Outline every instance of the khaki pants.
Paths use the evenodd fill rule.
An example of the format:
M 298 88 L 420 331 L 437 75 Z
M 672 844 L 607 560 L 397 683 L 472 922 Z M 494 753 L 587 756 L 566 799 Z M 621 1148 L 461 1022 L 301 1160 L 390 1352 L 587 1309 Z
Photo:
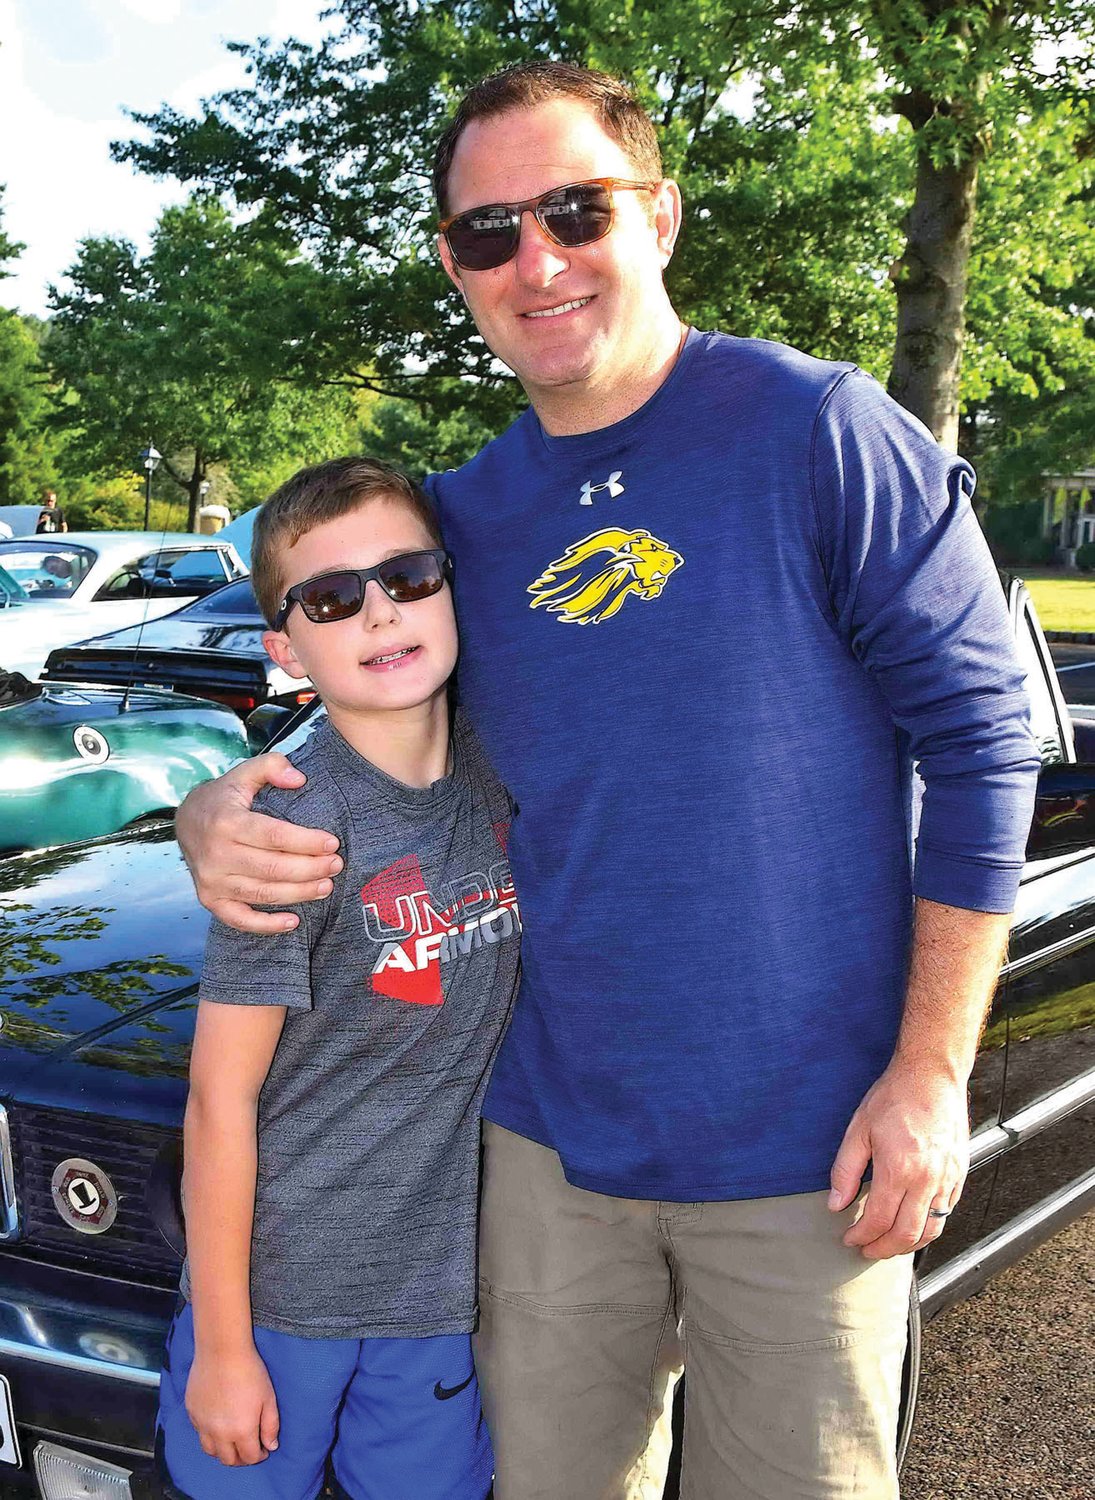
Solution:
M 623 1199 L 577 1189 L 566 1183 L 555 1152 L 486 1123 L 480 1262 L 481 1325 L 475 1347 L 483 1400 L 496 1454 L 495 1500 L 661 1500 L 670 1446 L 669 1420 L 673 1385 L 683 1363 L 687 1368 L 681 1500 L 894 1500 L 898 1492 L 894 1456 L 912 1257 L 870 1263 L 840 1243 L 857 1210 L 833 1216 L 822 1193 L 733 1202 L 677 1203 Z

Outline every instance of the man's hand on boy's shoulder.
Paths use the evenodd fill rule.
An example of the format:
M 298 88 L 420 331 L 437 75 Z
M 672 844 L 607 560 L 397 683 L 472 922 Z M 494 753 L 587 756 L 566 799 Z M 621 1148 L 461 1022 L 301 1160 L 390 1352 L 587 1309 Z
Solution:
M 299 789 L 307 778 L 282 755 L 272 751 L 244 762 L 222 776 L 193 789 L 176 813 L 176 832 L 200 902 L 226 925 L 245 932 L 274 933 L 297 927 L 298 917 L 290 912 L 254 911 L 254 905 L 278 907 L 321 899 L 332 894 L 332 878 L 342 869 L 338 839 L 324 830 L 306 828 L 250 810 L 255 796 L 264 786 Z

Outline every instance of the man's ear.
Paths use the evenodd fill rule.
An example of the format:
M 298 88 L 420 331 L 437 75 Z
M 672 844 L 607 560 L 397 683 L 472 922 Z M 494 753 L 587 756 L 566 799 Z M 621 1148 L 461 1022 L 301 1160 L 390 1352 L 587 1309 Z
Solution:
M 297 679 L 308 678 L 308 671 L 298 659 L 293 648 L 290 638 L 284 631 L 269 630 L 262 635 L 262 643 L 268 654 L 275 663 L 290 676 Z
M 654 195 L 654 223 L 657 233 L 658 248 L 663 267 L 669 266 L 683 222 L 683 202 L 679 186 L 673 179 L 663 179 Z
M 453 259 L 446 239 L 443 234 L 439 234 L 436 242 L 439 255 L 445 271 L 464 301 L 466 306 L 468 301 L 462 280 L 460 270 Z

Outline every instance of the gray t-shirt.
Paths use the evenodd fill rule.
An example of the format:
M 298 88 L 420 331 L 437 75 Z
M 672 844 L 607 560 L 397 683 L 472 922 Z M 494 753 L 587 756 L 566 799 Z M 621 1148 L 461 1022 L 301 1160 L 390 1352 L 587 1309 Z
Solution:
M 476 1227 L 480 1103 L 515 991 L 520 923 L 506 851 L 511 805 L 466 720 L 458 713 L 454 724 L 452 773 L 423 790 L 406 786 L 365 761 L 326 720 L 291 760 L 309 777 L 301 791 L 264 790 L 261 811 L 337 834 L 345 864 L 329 900 L 296 906 L 301 925 L 289 934 L 255 936 L 211 924 L 200 988 L 202 998 L 223 1003 L 285 1005 L 287 1019 L 259 1100 L 257 1185 L 251 1259 L 252 1316 L 257 1326 L 308 1337 L 426 1336 L 470 1331 L 476 1315 Z

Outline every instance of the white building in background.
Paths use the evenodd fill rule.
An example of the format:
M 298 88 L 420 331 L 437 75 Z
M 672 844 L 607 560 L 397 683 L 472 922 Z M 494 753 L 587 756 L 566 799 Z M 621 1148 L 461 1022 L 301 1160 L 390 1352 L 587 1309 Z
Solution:
M 1095 469 L 1082 469 L 1066 475 L 1044 475 L 1042 536 L 1053 541 L 1058 557 L 1068 566 L 1074 566 L 1076 550 L 1082 545 L 1095 542 Z

